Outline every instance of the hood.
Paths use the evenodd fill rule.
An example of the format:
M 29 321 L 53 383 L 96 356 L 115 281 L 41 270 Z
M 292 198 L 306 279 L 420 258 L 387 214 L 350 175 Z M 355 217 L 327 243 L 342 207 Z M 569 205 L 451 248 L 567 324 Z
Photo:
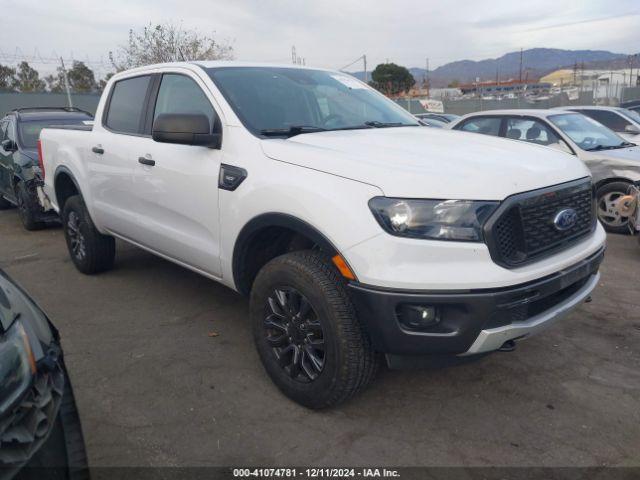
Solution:
M 380 188 L 386 196 L 417 198 L 488 200 L 501 200 L 512 194 L 570 181 L 590 175 L 588 169 L 574 156 L 548 148 L 511 140 L 470 133 L 421 127 L 399 127 L 312 133 L 295 136 L 289 139 L 270 139 L 261 142 L 265 155 L 271 158 L 366 183 Z
M 0 270 L 0 333 L 9 329 L 15 320 L 18 319 L 31 331 L 42 344 L 47 345 L 52 341 L 54 334 L 46 316 L 42 311 L 19 286 L 12 281 L 5 273 Z

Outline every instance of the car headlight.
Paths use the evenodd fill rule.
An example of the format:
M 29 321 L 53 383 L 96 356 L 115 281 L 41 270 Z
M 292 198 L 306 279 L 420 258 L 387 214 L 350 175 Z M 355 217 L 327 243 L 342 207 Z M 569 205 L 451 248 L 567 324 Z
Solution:
M 7 332 L 0 336 L 0 413 L 2 413 L 14 403 L 27 389 L 31 382 L 32 376 L 35 372 L 35 362 L 27 336 L 23 326 L 18 320 L 8 330 Z
M 478 242 L 483 240 L 482 228 L 485 222 L 498 206 L 500 202 L 488 201 L 448 200 L 430 200 L 375 197 L 369 201 L 369 206 L 375 217 L 384 230 L 393 235 L 404 237 L 440 240 L 448 240 Z

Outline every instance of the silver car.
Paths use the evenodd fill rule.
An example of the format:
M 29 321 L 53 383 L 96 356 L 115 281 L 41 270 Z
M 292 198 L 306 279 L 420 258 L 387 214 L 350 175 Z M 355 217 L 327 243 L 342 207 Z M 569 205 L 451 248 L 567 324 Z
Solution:
M 631 184 L 640 182 L 640 148 L 591 118 L 579 113 L 554 109 L 546 110 L 495 110 L 468 114 L 449 125 L 451 129 L 496 136 L 554 148 L 576 156 L 586 163 L 592 174 L 596 190 L 598 218 L 609 232 L 627 233 L 628 218 L 620 215 L 616 207 L 616 200 L 627 193 Z

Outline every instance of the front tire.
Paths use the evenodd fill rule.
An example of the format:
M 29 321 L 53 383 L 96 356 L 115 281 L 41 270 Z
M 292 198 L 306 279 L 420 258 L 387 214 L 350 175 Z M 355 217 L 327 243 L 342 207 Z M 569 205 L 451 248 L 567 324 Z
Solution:
M 358 321 L 355 310 L 347 292 L 345 282 L 337 270 L 322 253 L 311 251 L 299 251 L 283 255 L 272 260 L 261 269 L 253 285 L 250 304 L 252 328 L 257 349 L 263 365 L 273 381 L 285 395 L 304 406 L 315 409 L 330 407 L 345 401 L 363 389 L 375 376 L 379 359 L 371 344 L 370 339 Z
M 79 271 L 86 274 L 94 274 L 109 270 L 113 267 L 115 256 L 115 238 L 103 235 L 95 228 L 88 211 L 80 195 L 71 196 L 65 203 L 62 213 L 63 227 L 69 253 L 74 264 Z
M 596 194 L 597 202 L 597 214 L 599 219 L 606 231 L 613 233 L 625 234 L 629 233 L 628 221 L 628 217 L 622 217 L 615 211 L 614 204 L 616 200 L 623 196 L 628 194 L 630 184 L 626 182 L 618 181 L 606 184 L 598 189 Z
M 34 231 L 44 228 L 45 224 L 42 222 L 37 220 L 37 214 L 40 206 L 36 203 L 34 198 L 30 195 L 24 182 L 21 181 L 16 184 L 15 192 L 18 210 L 20 219 L 25 229 L 29 231 Z

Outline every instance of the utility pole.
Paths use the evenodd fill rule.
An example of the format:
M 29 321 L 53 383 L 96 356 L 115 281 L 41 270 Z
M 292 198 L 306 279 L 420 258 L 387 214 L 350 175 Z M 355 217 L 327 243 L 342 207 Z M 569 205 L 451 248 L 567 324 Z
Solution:
M 73 106 L 70 92 L 70 88 L 67 74 L 62 57 L 60 57 L 61 66 L 67 95 L 68 104 L 69 108 L 73 108 Z
M 520 53 L 520 57 L 519 74 L 519 82 L 521 85 L 522 81 L 522 77 L 523 59 L 523 50 L 521 47 Z
M 368 80 L 367 65 L 367 61 L 366 54 L 363 54 L 362 57 L 364 65 L 364 82 L 368 84 Z
M 429 69 L 429 59 L 427 56 L 426 61 L 425 81 L 425 84 L 427 92 L 427 98 L 430 98 L 430 88 Z

